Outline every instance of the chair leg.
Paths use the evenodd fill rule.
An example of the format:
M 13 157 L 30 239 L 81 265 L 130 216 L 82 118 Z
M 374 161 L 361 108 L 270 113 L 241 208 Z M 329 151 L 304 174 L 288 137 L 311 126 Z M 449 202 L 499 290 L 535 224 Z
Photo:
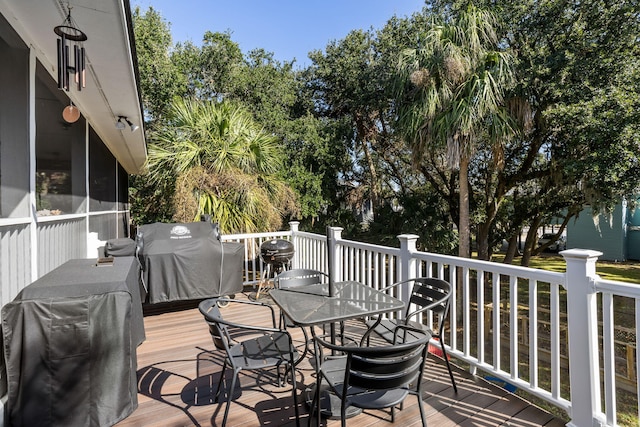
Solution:
M 306 328 L 302 327 L 300 328 L 303 334 L 304 344 L 304 348 L 302 354 L 299 355 L 298 360 L 293 364 L 297 365 L 304 360 L 308 352 L 309 338 Z
M 295 372 L 293 362 L 289 364 L 291 370 L 292 376 L 291 374 L 292 380 L 292 389 L 294 409 L 296 422 L 296 427 L 300 427 L 300 417 L 298 405 L 297 392 L 297 385 L 295 376 Z
M 445 348 L 443 340 L 440 337 L 440 342 L 443 353 L 443 355 L 448 371 L 452 384 L 455 393 L 457 394 L 458 390 L 457 391 L 457 386 L 452 372 L 452 368 L 451 368 L 448 355 Z
M 215 394 L 214 401 L 216 403 L 218 403 L 221 390 L 221 384 L 224 383 L 227 364 L 226 357 L 225 359 L 219 380 L 218 382 Z
M 312 427 L 312 421 L 314 413 L 317 409 L 319 412 L 319 410 L 317 406 L 317 400 L 316 400 L 318 392 L 318 388 L 316 385 L 311 401 L 308 420 L 308 427 Z M 320 422 L 318 419 L 317 427 L 320 427 Z
M 310 402 L 309 409 L 309 414 L 307 426 L 310 427 L 312 426 L 311 420 L 312 420 L 314 414 L 315 404 L 315 397 L 316 399 L 315 392 L 312 397 L 311 404 Z
M 276 366 L 277 378 L 277 383 L 279 387 L 283 387 L 284 385 L 284 380 L 285 382 L 286 380 L 288 367 L 286 364 L 284 367 L 284 379 L 283 381 L 283 377 L 281 375 L 280 369 L 280 365 L 278 365 Z
M 341 404 L 341 427 L 346 427 L 346 407 L 347 409 L 346 401 L 347 399 L 343 396 Z
M 422 425 L 423 427 L 427 427 L 426 416 L 424 405 L 421 394 L 421 392 L 419 392 L 418 396 L 417 394 L 418 404 L 419 408 L 421 417 Z
M 234 390 L 235 390 L 236 381 L 238 376 L 238 371 L 234 370 L 234 372 L 231 385 L 227 392 L 227 401 L 223 418 L 222 426 L 225 427 L 229 411 L 232 398 Z
M 321 380 L 316 382 L 316 388 L 314 398 L 315 396 L 315 407 L 317 423 L 317 427 L 320 427 L 321 425 L 322 412 L 321 407 L 321 385 L 322 381 Z

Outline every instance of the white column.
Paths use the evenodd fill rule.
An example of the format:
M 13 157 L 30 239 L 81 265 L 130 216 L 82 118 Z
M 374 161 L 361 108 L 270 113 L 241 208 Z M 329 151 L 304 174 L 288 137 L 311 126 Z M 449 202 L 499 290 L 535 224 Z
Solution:
M 400 248 L 401 252 L 400 259 L 400 264 L 399 281 L 406 280 L 416 276 L 416 260 L 413 258 L 412 253 L 417 251 L 416 243 L 419 236 L 414 234 L 404 234 L 396 236 L 400 242 Z
M 400 270 L 398 278 L 398 281 L 404 281 L 416 277 L 416 261 L 411 254 L 417 250 L 417 244 L 418 235 L 410 234 L 403 234 L 397 236 L 400 242 L 400 261 L 399 259 Z M 412 284 L 410 283 L 401 284 L 400 295 L 402 300 L 408 305 L 409 302 Z
M 592 280 L 597 277 L 595 268 L 597 259 L 602 253 L 594 250 L 572 249 L 560 252 L 566 262 L 565 288 L 567 289 L 567 308 L 570 372 L 571 406 L 571 420 L 566 426 L 573 427 L 588 427 L 600 425 L 597 415 L 601 413 L 600 383 L 598 349 L 597 306 L 597 294 Z
M 299 230 L 299 221 L 290 221 L 289 223 L 291 234 L 291 241 L 294 245 L 294 256 L 292 260 L 292 268 L 295 269 L 300 268 L 301 265 L 304 265 L 301 258 L 302 254 L 300 250 L 300 241 L 298 240 L 297 233 Z M 307 257 L 310 255 L 305 252 L 304 256 Z
M 341 239 L 341 233 L 344 229 L 341 227 L 327 227 L 328 250 L 327 257 L 329 263 L 328 267 L 333 281 L 335 282 L 343 280 L 343 272 L 341 266 L 343 265 L 342 260 L 342 252 L 337 250 L 337 241 Z
M 31 219 L 30 224 L 30 242 L 31 264 L 31 281 L 38 279 L 38 241 L 36 195 L 36 124 L 35 106 L 36 76 L 37 59 L 34 46 L 30 46 L 29 71 L 29 147 L 30 145 L 29 172 L 29 199 L 31 207 L 30 212 Z

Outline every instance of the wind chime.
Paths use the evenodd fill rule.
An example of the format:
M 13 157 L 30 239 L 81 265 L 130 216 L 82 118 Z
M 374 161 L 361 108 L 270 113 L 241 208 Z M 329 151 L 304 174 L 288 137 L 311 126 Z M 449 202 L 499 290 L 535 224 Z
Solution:
M 78 28 L 75 22 L 71 16 L 71 7 L 68 6 L 68 13 L 64 22 L 60 25 L 55 27 L 54 31 L 58 36 L 57 42 L 58 88 L 61 90 L 69 91 L 70 85 L 70 74 L 73 73 L 74 77 L 74 82 L 77 86 L 77 90 L 81 91 L 86 85 L 85 49 L 82 43 L 87 40 L 86 34 Z M 63 118 L 70 123 L 77 121 L 80 116 L 80 110 L 71 102 L 63 111 Z M 70 62 L 70 49 L 69 42 L 73 42 L 73 66 Z
M 69 8 L 67 17 L 62 25 L 56 26 L 53 31 L 59 36 L 57 43 L 58 84 L 59 89 L 69 90 L 69 76 L 72 71 L 74 74 L 74 79 L 77 86 L 77 90 L 81 91 L 86 85 L 85 75 L 86 71 L 85 66 L 85 49 L 82 43 L 87 40 L 87 35 L 77 27 L 71 15 L 71 8 Z M 69 60 L 70 48 L 67 41 L 73 42 L 73 53 L 74 65 L 70 64 Z

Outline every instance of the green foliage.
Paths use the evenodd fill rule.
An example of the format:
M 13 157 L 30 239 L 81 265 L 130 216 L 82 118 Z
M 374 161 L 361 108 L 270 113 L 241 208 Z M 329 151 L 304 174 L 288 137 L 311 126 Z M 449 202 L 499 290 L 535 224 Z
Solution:
M 504 96 L 512 83 L 511 55 L 500 50 L 495 30 L 496 18 L 488 11 L 469 6 L 449 21 L 433 20 L 420 36 L 417 47 L 405 49 L 400 59 L 396 81 L 397 93 L 397 128 L 411 148 L 414 165 L 420 165 L 431 160 L 431 151 L 444 151 L 447 167 L 458 170 L 459 211 L 458 228 L 460 232 L 459 256 L 470 256 L 469 167 L 471 159 L 478 146 L 490 147 L 497 152 L 501 152 L 503 144 L 517 133 L 516 123 L 508 111 Z M 479 251 L 483 258 L 488 257 L 486 239 L 483 239 L 483 250 Z
M 136 7 L 132 15 L 135 34 L 137 59 L 140 78 L 142 101 L 147 118 L 153 121 L 160 120 L 166 112 L 166 108 L 173 97 L 183 94 L 187 83 L 180 67 L 174 61 L 172 53 L 172 40 L 169 25 L 156 10 L 151 7 L 142 15 L 140 9 Z
M 344 148 L 349 151 L 352 158 L 350 166 L 342 173 L 344 177 L 344 195 L 348 187 L 363 186 L 367 191 L 349 192 L 352 196 L 358 194 L 361 198 L 352 200 L 354 205 L 363 204 L 363 196 L 370 200 L 376 210 L 381 204 L 383 182 L 379 174 L 379 165 L 377 153 L 385 144 L 388 139 L 389 117 L 387 113 L 388 99 L 385 83 L 389 73 L 381 72 L 381 64 L 373 42 L 374 33 L 357 30 L 349 33 L 345 39 L 328 43 L 325 52 L 315 51 L 308 55 L 313 63 L 305 74 L 307 87 L 318 115 L 327 119 L 350 124 L 338 139 L 344 142 Z
M 482 258 L 490 256 L 492 246 L 528 228 L 533 232 L 556 216 L 564 225 L 587 204 L 592 204 L 595 212 L 608 209 L 625 196 L 638 191 L 640 146 L 639 63 L 637 1 L 623 2 L 542 0 L 477 0 L 474 7 L 493 10 L 495 19 L 483 14 L 470 26 L 466 19 L 471 1 L 430 0 L 423 11 L 408 18 L 393 18 L 380 30 L 356 30 L 310 55 L 313 64 L 304 70 L 293 70 L 293 63 L 275 61 L 272 54 L 259 48 L 243 56 L 229 33 L 206 33 L 201 48 L 190 43 L 171 47 L 168 25 L 153 9 L 135 18 L 143 97 L 149 120 L 149 141 L 170 124 L 165 110 L 174 96 L 188 95 L 208 101 L 230 100 L 243 104 L 262 129 L 280 141 L 282 166 L 272 177 L 286 181 L 296 194 L 302 214 L 284 214 L 287 219 L 300 219 L 303 228 L 323 231 L 327 224 L 344 226 L 346 235 L 391 242 L 396 234 L 408 232 L 424 235 L 424 248 L 450 253 L 456 242 L 452 224 L 465 215 L 460 183 L 469 183 L 469 231 L 475 233 Z M 184 188 L 186 175 L 166 169 L 161 181 L 135 178 L 131 212 L 136 220 L 172 218 L 177 188 Z M 371 200 L 376 217 L 367 230 L 354 215 Z M 463 41 L 450 31 L 456 25 L 474 28 Z M 527 239 L 523 263 L 536 254 L 535 238 Z M 467 178 L 451 167 L 459 160 L 468 161 Z M 402 84 L 394 87 L 401 58 L 404 65 Z M 217 210 L 212 199 L 198 198 L 205 205 Z M 248 185 L 250 180 L 230 180 L 231 185 Z M 508 67 L 515 71 L 515 80 L 508 80 Z M 191 175 L 189 183 L 197 182 L 198 176 Z
M 480 244 L 482 235 L 491 235 L 490 241 L 496 241 L 495 236 L 505 232 L 513 236 L 528 226 L 532 235 L 527 239 L 523 264 L 528 264 L 531 255 L 537 252 L 535 235 L 538 227 L 556 217 L 561 218 L 562 227 L 587 204 L 591 204 L 595 212 L 606 212 L 623 198 L 638 191 L 637 179 L 640 148 L 638 142 L 638 51 L 637 42 L 640 24 L 637 18 L 637 2 L 606 3 L 598 0 L 579 2 L 525 0 L 516 2 L 506 1 L 475 1 L 477 7 L 490 7 L 498 13 L 500 45 L 513 54 L 517 83 L 507 97 L 507 105 L 513 104 L 525 120 L 525 133 L 507 143 L 502 152 L 491 152 L 488 148 L 478 150 L 472 160 L 470 173 L 471 199 Z M 469 1 L 431 1 L 428 6 L 434 13 L 451 19 L 468 8 Z M 492 220 L 491 211 L 494 207 L 498 208 Z
M 224 98 L 233 84 L 239 69 L 243 68 L 243 55 L 237 43 L 233 42 L 229 33 L 213 33 L 208 31 L 204 34 L 201 47 L 197 47 L 189 42 L 176 47 L 176 60 L 180 62 L 188 78 L 188 96 L 207 100 Z
M 134 224 L 139 225 L 157 222 L 171 222 L 174 213 L 172 200 L 175 190 L 175 179 L 171 174 L 167 174 L 162 181 L 157 182 L 153 182 L 145 175 L 135 175 L 130 178 L 129 185 L 129 196 L 131 217 Z
M 200 101 L 176 98 L 173 102 L 167 122 L 156 132 L 149 147 L 148 176 L 152 183 L 167 183 L 175 176 L 176 185 L 173 200 L 173 220 L 183 222 L 195 221 L 203 214 L 208 214 L 218 223 L 223 232 L 250 232 L 279 229 L 283 216 L 296 213 L 295 199 L 292 192 L 279 177 L 282 170 L 282 154 L 278 139 L 263 131 L 247 110 L 228 101 Z
M 173 126 L 172 118 L 167 116 L 167 110 L 175 96 L 206 100 L 232 100 L 243 105 L 266 132 L 274 136 L 284 147 L 278 147 L 278 162 L 287 166 L 278 168 L 278 181 L 286 180 L 298 196 L 286 195 L 291 204 L 299 199 L 304 217 L 299 218 L 296 209 L 282 208 L 279 216 L 293 219 L 317 218 L 320 211 L 327 209 L 327 198 L 335 196 L 336 158 L 330 153 L 341 146 L 330 143 L 332 125 L 317 119 L 309 113 L 309 105 L 301 96 L 302 82 L 290 63 L 283 64 L 273 60 L 273 54 L 257 49 L 244 57 L 237 43 L 233 42 L 229 33 L 205 33 L 200 47 L 189 42 L 172 46 L 168 23 L 151 7 L 144 15 L 136 8 L 134 19 L 143 96 L 147 117 L 147 137 L 149 141 L 165 138 L 168 127 Z M 131 199 L 132 216 L 135 223 L 166 221 L 185 214 L 175 211 L 175 190 L 179 172 L 163 164 L 146 176 L 132 178 Z M 193 155 L 195 148 L 183 140 L 181 148 L 186 150 L 181 156 Z M 212 200 L 201 199 L 210 208 Z
M 419 250 L 443 254 L 454 254 L 457 249 L 457 234 L 449 225 L 448 211 L 446 203 L 442 200 L 439 194 L 434 191 L 428 186 L 416 189 L 407 195 L 400 195 L 397 200 L 397 204 L 395 208 L 391 205 L 386 205 L 379 213 L 377 217 L 384 220 L 377 220 L 371 223 L 367 235 L 376 237 L 374 243 L 392 246 L 397 246 L 398 241 L 397 236 L 401 234 L 417 234 L 419 237 L 417 245 Z M 367 237 L 363 236 L 366 242 Z

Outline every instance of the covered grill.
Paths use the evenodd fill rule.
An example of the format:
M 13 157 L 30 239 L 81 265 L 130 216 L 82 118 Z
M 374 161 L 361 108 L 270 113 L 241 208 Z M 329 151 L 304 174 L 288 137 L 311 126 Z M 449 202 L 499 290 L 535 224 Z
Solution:
M 256 300 L 260 299 L 263 288 L 273 283 L 269 280 L 280 272 L 289 268 L 289 263 L 294 255 L 294 245 L 289 241 L 281 239 L 275 239 L 263 242 L 260 246 L 260 256 L 266 267 L 263 272 L 262 280 L 260 280 L 257 292 L 249 295 L 251 299 Z M 263 294 L 262 302 L 268 302 L 270 299 L 267 294 Z
M 138 254 L 143 271 L 143 277 L 149 291 L 149 303 L 155 303 L 182 300 L 188 300 L 233 295 L 242 291 L 243 250 L 245 246 L 241 243 L 220 241 L 216 225 L 208 222 L 196 222 L 192 223 L 156 223 L 139 226 L 137 237 Z
M 268 241 L 261 244 L 260 249 L 260 254 L 263 261 L 264 262 L 275 267 L 278 266 L 282 266 L 288 263 L 293 258 L 294 252 L 294 246 L 290 241 L 279 239 L 276 239 Z

